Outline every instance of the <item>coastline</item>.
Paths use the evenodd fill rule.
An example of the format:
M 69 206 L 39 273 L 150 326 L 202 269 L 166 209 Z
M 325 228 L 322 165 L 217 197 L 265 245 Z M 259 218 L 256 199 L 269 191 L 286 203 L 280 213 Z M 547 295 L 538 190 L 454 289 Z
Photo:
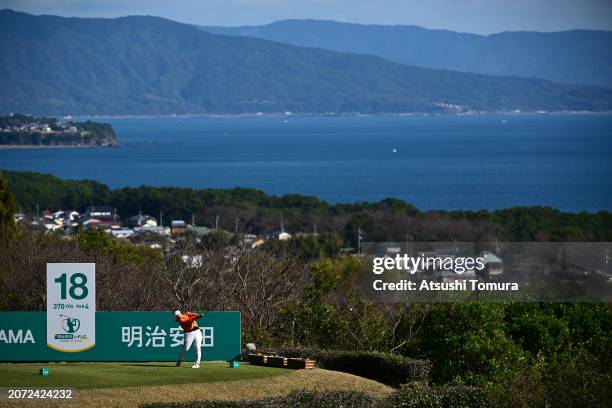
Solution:
M 264 113 L 260 112 L 240 113 L 182 113 L 153 115 L 145 114 L 134 114 L 114 115 L 110 114 L 82 115 L 70 115 L 74 118 L 79 120 L 86 119 L 136 119 L 159 118 L 196 118 L 200 117 L 209 118 L 270 117 L 413 117 L 417 116 L 422 117 L 463 117 L 486 116 L 492 117 L 498 116 L 601 116 L 612 115 L 612 111 L 524 111 L 520 112 L 504 111 L 481 111 L 469 113 L 456 113 L 452 112 L 438 113 L 413 112 L 397 113 L 362 113 L 358 112 L 350 113 L 332 113 L 276 112 Z M 56 115 L 60 117 L 64 115 Z
M 0 145 L 0 149 L 7 150 L 33 149 L 50 149 L 73 148 L 77 148 L 81 149 L 90 148 L 100 148 L 115 147 L 117 146 L 109 145 L 98 146 L 92 145 Z

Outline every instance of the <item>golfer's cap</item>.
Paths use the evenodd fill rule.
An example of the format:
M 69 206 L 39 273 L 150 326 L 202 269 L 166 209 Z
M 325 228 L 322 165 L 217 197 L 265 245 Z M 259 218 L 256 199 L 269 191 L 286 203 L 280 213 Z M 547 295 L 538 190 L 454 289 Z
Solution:
M 174 315 L 178 317 L 182 315 L 181 314 L 180 310 L 175 310 L 174 313 Z

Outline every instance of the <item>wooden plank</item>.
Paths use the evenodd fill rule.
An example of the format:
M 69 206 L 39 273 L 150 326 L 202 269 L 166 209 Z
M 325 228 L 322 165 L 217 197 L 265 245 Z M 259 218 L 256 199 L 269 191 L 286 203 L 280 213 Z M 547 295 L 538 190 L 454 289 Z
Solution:
M 249 354 L 248 358 L 248 362 L 251 364 L 256 365 L 266 365 L 268 356 L 264 355 L 253 354 Z
M 284 357 L 268 356 L 266 365 L 277 367 L 286 367 L 287 365 L 287 358 Z
M 315 367 L 315 361 L 310 359 L 290 358 L 287 362 L 287 366 L 288 368 L 299 369 L 314 369 Z

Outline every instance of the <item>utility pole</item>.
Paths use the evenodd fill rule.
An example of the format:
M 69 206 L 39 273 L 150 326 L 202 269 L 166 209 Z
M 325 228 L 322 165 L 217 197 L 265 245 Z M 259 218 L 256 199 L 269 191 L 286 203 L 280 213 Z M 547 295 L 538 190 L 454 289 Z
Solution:
M 361 228 L 358 228 L 358 255 L 361 255 L 361 248 L 362 232 Z
M 216 215 L 215 220 L 215 230 L 218 230 L 219 222 L 219 217 L 220 216 Z
M 193 227 L 197 226 L 195 224 L 195 214 L 192 213 L 192 225 Z
M 413 237 L 411 234 L 407 234 L 407 252 L 409 256 L 412 256 L 412 245 Z
M 604 267 L 604 282 L 607 283 L 607 275 L 609 260 L 610 256 L 609 253 L 609 249 L 607 249 L 605 250 Z
M 313 227 L 313 230 L 314 236 L 317 236 L 317 224 L 315 223 Z
M 238 217 L 235 217 L 235 233 L 238 233 Z
M 163 212 L 164 211 L 160 210 L 160 227 L 163 227 Z

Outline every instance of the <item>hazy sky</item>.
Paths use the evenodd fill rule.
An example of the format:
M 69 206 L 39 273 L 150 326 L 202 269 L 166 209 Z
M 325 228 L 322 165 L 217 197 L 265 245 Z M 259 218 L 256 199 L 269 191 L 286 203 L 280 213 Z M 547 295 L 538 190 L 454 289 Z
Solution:
M 282 19 L 293 18 L 311 18 L 363 23 L 390 24 L 411 24 L 434 28 L 443 28 L 452 30 L 485 34 L 494 32 L 524 30 L 551 31 L 584 28 L 612 30 L 612 0 L 172 0 L 0 0 L 0 8 L 9 8 L 36 14 L 49 14 L 84 17 L 113 17 L 138 14 L 155 15 L 187 23 L 230 26 L 263 24 Z

